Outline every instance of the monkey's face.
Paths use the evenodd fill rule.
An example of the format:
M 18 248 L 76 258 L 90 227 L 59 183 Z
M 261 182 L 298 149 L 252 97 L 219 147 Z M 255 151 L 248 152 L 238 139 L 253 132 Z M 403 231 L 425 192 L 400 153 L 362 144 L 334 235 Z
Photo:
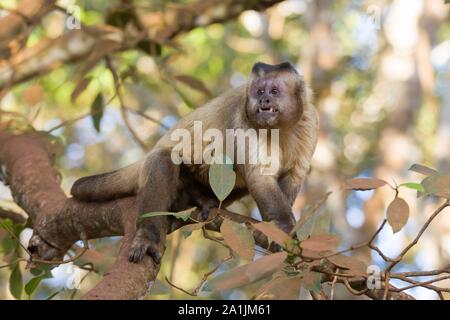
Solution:
M 300 96 L 299 77 L 295 70 L 290 70 L 291 67 L 289 63 L 289 69 L 280 65 L 275 66 L 258 63 L 254 66 L 251 80 L 249 84 L 246 111 L 249 120 L 258 128 L 276 128 L 285 127 L 294 124 L 300 119 L 302 112 L 302 102 Z

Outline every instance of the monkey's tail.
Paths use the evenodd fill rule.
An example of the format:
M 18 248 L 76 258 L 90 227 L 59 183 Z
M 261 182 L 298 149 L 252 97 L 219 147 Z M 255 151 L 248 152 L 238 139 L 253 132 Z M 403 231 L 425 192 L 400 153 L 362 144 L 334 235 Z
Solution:
M 134 164 L 112 172 L 89 176 L 78 179 L 73 185 L 71 189 L 71 193 L 76 199 L 87 201 L 105 201 L 124 197 L 136 194 L 138 187 L 140 168 L 140 162 Z

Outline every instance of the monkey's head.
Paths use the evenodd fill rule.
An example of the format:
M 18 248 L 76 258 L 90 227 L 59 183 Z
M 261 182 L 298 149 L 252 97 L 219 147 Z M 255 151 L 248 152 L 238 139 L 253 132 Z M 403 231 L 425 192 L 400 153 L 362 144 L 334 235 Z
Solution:
M 280 64 L 272 65 L 259 62 L 253 66 L 251 75 L 247 90 L 246 114 L 250 122 L 257 128 L 275 128 L 288 127 L 299 121 L 303 113 L 304 93 L 305 90 L 302 78 L 292 65 L 288 62 L 284 62 Z

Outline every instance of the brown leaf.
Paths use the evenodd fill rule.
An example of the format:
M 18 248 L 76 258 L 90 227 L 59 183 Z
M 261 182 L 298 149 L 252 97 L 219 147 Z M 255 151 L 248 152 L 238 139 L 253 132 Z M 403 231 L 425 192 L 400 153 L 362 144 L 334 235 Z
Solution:
M 258 223 L 253 223 L 252 225 L 255 229 L 259 231 L 268 237 L 275 242 L 284 247 L 286 245 L 290 238 L 288 234 L 287 234 L 272 223 L 266 222 L 262 222 Z
M 326 256 L 329 256 L 335 253 L 335 250 L 331 251 L 331 250 L 320 252 L 310 250 L 306 249 L 303 249 L 301 253 L 301 255 L 305 258 L 316 259 L 320 259 Z
M 304 271 L 302 274 L 302 283 L 304 288 L 308 290 L 316 292 L 320 291 L 321 287 L 321 280 L 322 276 L 320 273 L 312 271 Z
M 200 222 L 196 223 L 193 223 L 185 225 L 178 229 L 180 231 L 188 231 L 190 232 L 201 229 L 205 224 L 205 222 Z
M 290 277 L 283 275 L 275 278 L 270 281 L 263 286 L 258 291 L 255 296 L 256 300 L 298 300 L 302 283 L 301 281 L 302 279 L 300 276 Z
M 89 55 L 84 61 L 77 71 L 79 77 L 83 76 L 90 70 L 96 66 L 98 62 L 99 62 L 107 55 L 115 51 L 120 47 L 120 43 L 114 40 L 108 39 L 100 39 L 95 45 L 92 51 Z
M 424 193 L 428 195 L 433 194 L 439 197 L 450 199 L 450 174 L 434 174 L 421 181 L 425 191 Z
M 86 78 L 84 78 L 80 81 L 77 84 L 71 95 L 71 101 L 74 102 L 82 92 L 86 89 L 92 79 L 89 77 Z
M 436 170 L 420 164 L 413 164 L 408 170 L 412 171 L 425 175 L 432 175 L 438 173 Z
M 389 224 L 390 224 L 392 228 L 394 233 L 395 233 L 401 230 L 407 222 L 409 217 L 409 207 L 406 201 L 402 198 L 396 197 L 389 205 L 387 209 L 387 220 Z
M 221 225 L 220 230 L 223 237 L 225 241 L 231 248 L 234 251 L 240 256 L 248 260 L 253 260 L 255 252 L 255 242 L 252 234 L 244 224 L 240 224 L 227 219 L 225 219 Z
M 194 77 L 187 75 L 179 75 L 175 76 L 175 79 L 187 85 L 193 89 L 194 89 L 201 92 L 207 96 L 208 97 L 212 97 L 212 94 L 202 81 Z
M 193 231 L 201 229 L 205 224 L 205 222 L 201 222 L 197 223 L 194 223 L 185 225 L 182 227 L 178 229 L 180 231 L 184 238 L 187 238 Z
M 205 286 L 213 291 L 228 290 L 252 283 L 270 275 L 281 268 L 287 256 L 287 252 L 278 252 L 259 259 L 251 263 L 235 268 L 220 275 L 208 281 Z
M 297 221 L 294 227 L 290 233 L 290 235 L 294 235 L 296 232 L 298 240 L 302 240 L 309 236 L 314 226 L 315 222 L 310 220 L 319 210 L 326 201 L 331 194 L 331 192 L 328 192 L 324 195 L 317 201 L 313 204 L 306 210 L 302 212 L 301 219 Z M 309 222 L 310 224 L 310 228 L 305 228 L 308 230 L 300 230 Z
M 346 186 L 345 184 L 346 189 L 357 190 L 362 190 L 362 191 L 375 189 L 383 186 L 387 184 L 387 182 L 381 179 L 375 178 L 353 178 L 346 181 Z
M 25 90 L 23 94 L 23 98 L 24 102 L 30 106 L 33 106 L 39 102 L 42 101 L 44 94 L 42 87 L 38 84 L 33 84 Z
M 350 270 L 351 272 L 359 275 L 360 274 L 366 274 L 367 268 L 367 267 L 366 263 L 352 256 L 339 255 L 336 255 L 326 258 L 331 262 L 337 267 Z
M 340 240 L 338 236 L 329 234 L 324 234 L 320 235 L 315 235 L 301 242 L 300 243 L 300 248 L 318 252 L 331 251 L 335 250 L 338 246 L 340 242 Z

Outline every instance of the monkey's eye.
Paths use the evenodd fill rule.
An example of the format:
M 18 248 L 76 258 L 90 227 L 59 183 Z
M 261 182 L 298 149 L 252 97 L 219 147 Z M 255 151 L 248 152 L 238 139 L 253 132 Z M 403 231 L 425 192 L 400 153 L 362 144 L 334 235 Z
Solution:
M 265 94 L 263 93 L 265 92 L 264 89 L 258 89 L 257 94 L 258 92 L 258 96 L 259 95 Z
M 271 90 L 271 94 L 275 95 L 279 93 L 277 92 L 279 92 L 277 88 L 272 88 Z

